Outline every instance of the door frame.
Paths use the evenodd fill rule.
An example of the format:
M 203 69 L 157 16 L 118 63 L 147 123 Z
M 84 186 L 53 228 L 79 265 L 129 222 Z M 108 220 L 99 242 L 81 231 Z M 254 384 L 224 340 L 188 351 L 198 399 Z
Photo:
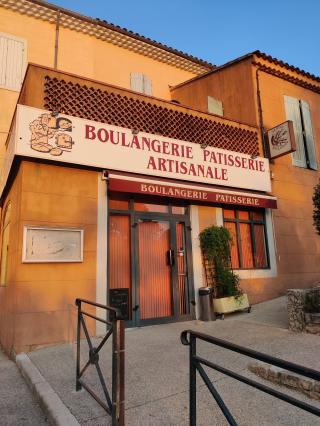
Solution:
M 131 308 L 131 320 L 126 320 L 126 327 L 137 327 L 141 326 L 186 321 L 195 319 L 195 294 L 193 276 L 192 249 L 190 217 L 190 212 L 188 207 L 186 214 L 173 214 L 170 208 L 169 213 L 134 211 L 133 206 L 133 196 L 129 203 L 129 210 L 122 210 L 108 209 L 108 246 L 109 244 L 110 220 L 111 215 L 120 215 L 129 217 L 130 225 L 130 231 L 131 287 L 130 291 L 131 299 L 129 304 Z M 175 224 L 183 222 L 185 226 L 186 268 L 187 266 L 188 294 L 189 298 L 188 302 L 189 306 L 189 314 L 180 315 L 179 313 L 169 317 L 147 319 L 137 321 L 136 311 L 133 311 L 133 304 L 137 299 L 136 291 L 138 287 L 139 279 L 139 266 L 137 263 L 138 252 L 137 239 L 137 218 L 145 217 L 151 220 L 168 221 L 170 224 L 170 246 L 172 243 L 173 237 L 172 228 L 174 228 L 174 233 L 175 237 L 174 242 L 176 245 L 176 233 Z M 107 267 L 108 269 L 107 280 L 107 300 L 109 296 L 110 257 L 108 249 Z M 174 300 L 174 290 L 173 293 L 173 308 L 175 312 L 179 307 L 178 300 Z M 176 272 L 176 281 L 179 278 Z M 178 282 L 172 284 L 177 286 Z M 174 266 L 177 268 L 177 261 Z M 177 251 L 175 246 L 175 252 Z

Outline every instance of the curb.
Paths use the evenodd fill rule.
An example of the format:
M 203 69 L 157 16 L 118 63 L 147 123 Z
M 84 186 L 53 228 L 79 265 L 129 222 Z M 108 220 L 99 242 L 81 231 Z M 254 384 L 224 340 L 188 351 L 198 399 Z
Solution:
M 39 402 L 50 423 L 55 426 L 79 426 L 80 424 L 50 385 L 41 374 L 37 368 L 25 353 L 18 354 L 15 360 L 18 367 L 27 384 Z

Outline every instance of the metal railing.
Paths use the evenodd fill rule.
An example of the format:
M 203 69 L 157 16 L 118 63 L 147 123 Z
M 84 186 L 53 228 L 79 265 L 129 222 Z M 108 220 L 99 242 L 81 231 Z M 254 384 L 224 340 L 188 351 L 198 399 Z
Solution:
M 112 426 L 124 426 L 124 374 L 125 362 L 124 329 L 124 322 L 118 309 L 93 302 L 83 299 L 76 299 L 75 302 L 78 308 L 77 335 L 77 350 L 76 373 L 76 390 L 78 391 L 84 388 L 100 405 L 112 418 Z M 112 335 L 112 374 L 111 397 L 99 363 L 99 352 L 107 341 Z M 108 328 L 105 335 L 97 347 L 94 346 L 90 336 L 86 322 L 84 317 L 89 317 L 97 321 L 104 323 Z M 84 381 L 83 376 L 90 364 L 95 366 L 105 399 L 104 402 Z M 81 329 L 83 329 L 89 348 L 88 360 L 81 369 L 80 363 L 80 351 Z M 110 321 L 98 317 L 88 312 L 82 310 L 82 304 L 93 306 L 104 310 L 109 313 Z
M 197 413 L 196 412 L 196 398 L 197 394 L 196 383 L 197 370 L 221 410 L 228 423 L 235 426 L 238 425 L 220 395 L 205 371 L 203 365 L 208 367 L 239 381 L 286 402 L 308 412 L 320 417 L 320 409 L 302 401 L 287 395 L 277 390 L 227 369 L 197 355 L 196 343 L 198 339 L 223 348 L 284 369 L 320 382 L 320 372 L 315 370 L 258 352 L 208 335 L 190 330 L 186 330 L 181 333 L 181 341 L 183 345 L 189 346 L 189 369 L 190 373 L 189 384 L 189 412 L 190 426 L 196 426 Z

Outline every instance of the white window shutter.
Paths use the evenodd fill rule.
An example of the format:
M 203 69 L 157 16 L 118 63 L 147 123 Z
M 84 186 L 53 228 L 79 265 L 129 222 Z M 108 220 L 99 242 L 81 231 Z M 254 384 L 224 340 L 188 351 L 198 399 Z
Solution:
M 318 169 L 317 163 L 317 159 L 314 140 L 313 134 L 311 117 L 309 104 L 306 102 L 301 100 L 301 108 L 304 128 L 307 148 L 308 153 L 309 165 L 310 168 L 316 170 Z
M 144 91 L 142 91 L 146 94 L 151 96 L 152 94 L 152 82 L 148 77 L 144 75 Z
M 131 73 L 130 75 L 131 85 L 131 89 L 135 91 L 149 95 L 152 95 L 152 83 L 150 79 L 148 77 L 141 73 Z
M 8 35 L 0 32 L 0 85 L 5 88 L 16 90 L 20 90 L 23 78 L 26 65 L 26 50 L 24 41 L 13 36 Z
M 141 73 L 131 73 L 130 76 L 130 86 L 132 90 L 142 93 L 144 92 L 144 83 L 143 74 Z
M 222 102 L 210 96 L 208 96 L 208 112 L 211 113 L 221 116 L 223 116 L 224 115 L 223 110 L 223 106 Z
M 291 120 L 293 122 L 295 138 L 296 146 L 296 151 L 292 155 L 293 160 L 293 164 L 300 167 L 307 167 L 306 160 L 305 151 L 303 137 L 300 110 L 299 100 L 288 96 L 284 96 L 284 99 L 286 115 L 287 120 Z
M 1 86 L 5 86 L 6 78 L 6 70 L 7 58 L 8 44 L 8 40 L 0 35 L 0 84 Z

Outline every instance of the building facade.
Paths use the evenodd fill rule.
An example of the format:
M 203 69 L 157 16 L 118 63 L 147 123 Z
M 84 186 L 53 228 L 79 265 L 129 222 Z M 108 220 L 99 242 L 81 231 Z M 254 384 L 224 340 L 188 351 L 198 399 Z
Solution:
M 319 103 L 319 79 L 258 52 L 220 67 L 215 66 L 101 21 L 90 19 L 39 1 L 21 0 L 14 2 L 0 1 L 1 101 L 1 240 L 0 341 L 7 352 L 16 352 L 74 339 L 74 298 L 80 297 L 106 304 L 111 289 L 128 289 L 130 310 L 128 326 L 139 326 L 163 322 L 193 319 L 199 315 L 198 288 L 206 284 L 198 238 L 200 230 L 214 224 L 227 227 L 233 236 L 232 263 L 241 278 L 241 284 L 253 304 L 280 295 L 289 287 L 307 287 L 318 279 L 320 242 L 312 226 L 312 190 L 318 179 Z M 268 161 L 265 131 L 287 120 L 294 121 L 296 142 L 299 148 L 294 154 Z M 89 328 L 92 334 L 101 332 L 93 320 Z

